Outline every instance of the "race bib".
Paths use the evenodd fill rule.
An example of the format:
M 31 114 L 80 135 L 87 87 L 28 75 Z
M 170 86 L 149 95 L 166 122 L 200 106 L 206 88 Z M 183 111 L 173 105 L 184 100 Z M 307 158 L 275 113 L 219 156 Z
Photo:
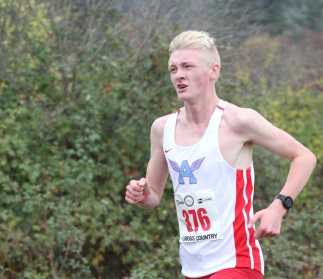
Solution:
M 214 240 L 223 239 L 223 236 L 221 232 L 221 227 L 220 216 L 216 206 L 214 193 L 210 191 L 204 191 L 206 192 L 178 194 L 175 194 L 175 200 L 178 218 L 180 235 L 180 242 L 195 242 L 207 240 Z

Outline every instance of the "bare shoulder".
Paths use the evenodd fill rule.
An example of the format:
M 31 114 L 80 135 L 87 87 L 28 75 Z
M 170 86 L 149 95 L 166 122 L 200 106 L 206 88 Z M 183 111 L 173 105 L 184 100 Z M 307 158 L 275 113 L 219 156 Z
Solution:
M 152 124 L 151 129 L 151 134 L 157 137 L 158 137 L 162 138 L 165 125 L 167 121 L 172 114 L 172 113 L 169 114 L 156 118 Z
M 227 102 L 227 104 L 225 108 L 223 116 L 224 120 L 228 126 L 233 131 L 237 133 L 243 133 L 247 127 L 248 128 L 249 128 L 253 126 L 259 119 L 260 118 L 264 118 L 255 110 L 250 108 L 240 107 L 234 104 Z

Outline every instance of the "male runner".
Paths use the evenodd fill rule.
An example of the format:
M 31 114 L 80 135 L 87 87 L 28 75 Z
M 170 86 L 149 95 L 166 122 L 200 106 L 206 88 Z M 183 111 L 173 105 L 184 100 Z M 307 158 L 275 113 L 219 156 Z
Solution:
M 125 200 L 131 204 L 152 208 L 159 206 L 169 172 L 172 180 L 180 234 L 180 257 L 183 275 L 187 278 L 226 279 L 230 278 L 243 279 L 263 278 L 264 266 L 262 252 L 257 238 L 279 235 L 283 217 L 292 205 L 293 201 L 303 188 L 316 164 L 316 159 L 312 152 L 284 131 L 274 126 L 254 110 L 237 106 L 218 98 L 215 89 L 215 83 L 219 77 L 221 64 L 219 55 L 213 38 L 205 32 L 187 31 L 175 37 L 169 47 L 170 56 L 168 66 L 172 83 L 179 99 L 185 105 L 176 112 L 156 119 L 151 128 L 151 154 L 145 178 L 130 181 L 126 188 Z M 252 147 L 257 144 L 291 161 L 290 168 L 286 181 L 280 192 L 268 207 L 253 214 L 254 172 L 252 161 Z M 259 227 L 255 228 L 255 222 L 259 222 Z

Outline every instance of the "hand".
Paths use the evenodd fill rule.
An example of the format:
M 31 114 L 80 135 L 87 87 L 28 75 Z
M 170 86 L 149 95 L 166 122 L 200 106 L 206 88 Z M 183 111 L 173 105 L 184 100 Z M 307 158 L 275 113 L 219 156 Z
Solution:
M 281 231 L 281 226 L 283 217 L 286 213 L 288 211 L 284 208 L 279 200 L 274 200 L 271 205 L 267 208 L 259 211 L 251 218 L 249 223 L 249 227 L 252 227 L 255 223 L 259 221 L 260 223 L 255 233 L 255 238 L 258 239 L 265 237 L 270 237 L 279 235 Z
M 148 190 L 146 178 L 142 178 L 139 180 L 131 180 L 127 186 L 126 187 L 125 199 L 128 203 L 133 204 L 137 204 L 143 202 L 146 198 L 148 194 Z

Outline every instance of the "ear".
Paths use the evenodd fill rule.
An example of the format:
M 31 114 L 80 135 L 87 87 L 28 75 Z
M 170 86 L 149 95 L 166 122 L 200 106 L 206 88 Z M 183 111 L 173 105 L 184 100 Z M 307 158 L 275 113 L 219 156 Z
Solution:
M 215 81 L 215 83 L 218 79 L 220 75 L 220 72 L 221 66 L 218 64 L 215 63 L 211 65 L 210 70 L 210 75 L 211 79 Z

